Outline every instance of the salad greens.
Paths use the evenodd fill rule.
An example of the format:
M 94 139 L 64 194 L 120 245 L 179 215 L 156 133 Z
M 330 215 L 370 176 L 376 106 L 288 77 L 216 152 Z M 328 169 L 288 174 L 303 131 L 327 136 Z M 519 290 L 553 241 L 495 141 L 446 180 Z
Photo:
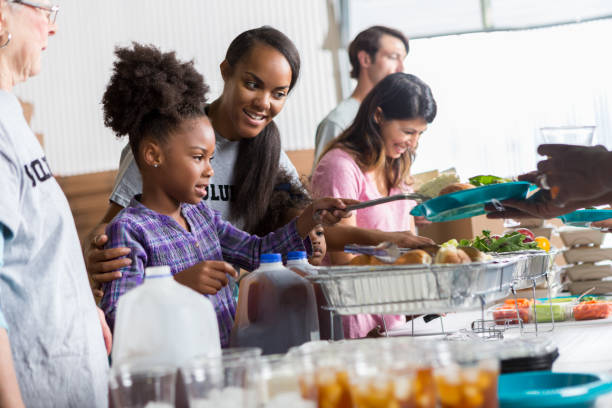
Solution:
M 493 184 L 498 184 L 502 183 L 511 182 L 511 179 L 503 178 L 491 175 L 479 175 L 470 178 L 469 183 L 477 187 L 482 186 Z
M 526 236 L 516 231 L 511 232 L 504 235 L 503 236 L 491 235 L 491 232 L 487 230 L 482 230 L 482 236 L 478 236 L 472 240 L 462 239 L 459 244 L 461 246 L 470 246 L 484 252 L 511 252 L 525 250 L 539 250 L 538 246 L 536 242 L 524 242 Z

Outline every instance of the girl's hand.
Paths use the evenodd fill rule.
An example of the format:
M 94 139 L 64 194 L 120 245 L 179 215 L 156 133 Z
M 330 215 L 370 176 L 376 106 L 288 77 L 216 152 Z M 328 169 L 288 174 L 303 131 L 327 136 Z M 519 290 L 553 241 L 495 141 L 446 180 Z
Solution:
M 225 286 L 228 284 L 227 274 L 237 279 L 238 275 L 235 269 L 229 263 L 222 261 L 203 261 L 193 266 L 174 275 L 174 279 L 178 282 L 202 294 L 207 294 L 214 295 Z
M 301 237 L 306 237 L 310 231 L 318 225 L 322 225 L 329 226 L 338 223 L 341 219 L 350 217 L 351 213 L 344 210 L 347 205 L 356 204 L 360 202 L 357 200 L 326 197 L 315 199 L 311 205 L 309 205 L 297 219 L 297 230 Z

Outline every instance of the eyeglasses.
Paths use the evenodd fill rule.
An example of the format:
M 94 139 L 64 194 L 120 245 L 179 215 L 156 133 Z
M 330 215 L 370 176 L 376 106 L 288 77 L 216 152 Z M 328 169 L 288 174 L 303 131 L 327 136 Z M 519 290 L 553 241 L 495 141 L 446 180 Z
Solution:
M 49 24 L 54 24 L 59 10 L 59 5 L 46 5 L 25 0 L 13 0 L 10 2 L 20 4 L 31 7 L 37 9 L 42 10 L 46 16 L 48 20 Z

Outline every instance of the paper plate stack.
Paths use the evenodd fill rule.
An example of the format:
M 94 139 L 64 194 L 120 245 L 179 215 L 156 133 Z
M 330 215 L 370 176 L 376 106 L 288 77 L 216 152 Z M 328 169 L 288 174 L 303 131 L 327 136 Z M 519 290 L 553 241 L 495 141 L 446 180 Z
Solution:
M 595 294 L 602 294 L 612 292 L 612 264 L 608 261 L 612 260 L 612 248 L 601 248 L 604 237 L 604 233 L 599 230 L 589 228 L 571 227 L 566 227 L 559 228 L 559 234 L 567 249 L 564 252 L 564 257 L 569 266 L 565 268 L 566 275 L 570 282 L 568 286 L 569 291 L 573 294 L 580 294 L 593 287 L 596 288 L 590 293 Z

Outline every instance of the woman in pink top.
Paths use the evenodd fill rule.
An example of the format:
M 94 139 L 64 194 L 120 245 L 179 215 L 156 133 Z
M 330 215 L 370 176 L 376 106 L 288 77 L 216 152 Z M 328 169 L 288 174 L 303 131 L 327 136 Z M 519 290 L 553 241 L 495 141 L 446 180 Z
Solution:
M 363 201 L 411 191 L 410 167 L 414 159 L 419 138 L 436 116 L 436 103 L 428 86 L 417 77 L 403 73 L 396 73 L 388 76 L 378 83 L 365 98 L 352 125 L 342 134 L 325 148 L 312 176 L 312 187 L 314 195 L 352 198 Z M 341 221 L 349 225 L 386 231 L 414 231 L 414 219 L 409 213 L 416 203 L 412 201 L 400 200 L 359 210 L 352 216 Z M 344 333 L 347 338 L 363 337 L 376 326 L 383 323 L 378 315 L 356 315 L 343 318 Z M 353 256 L 343 252 L 329 252 L 331 263 L 336 265 L 347 264 Z M 404 316 L 386 315 L 385 320 L 388 329 L 405 320 Z M 423 243 L 431 243 L 429 239 L 423 237 Z

